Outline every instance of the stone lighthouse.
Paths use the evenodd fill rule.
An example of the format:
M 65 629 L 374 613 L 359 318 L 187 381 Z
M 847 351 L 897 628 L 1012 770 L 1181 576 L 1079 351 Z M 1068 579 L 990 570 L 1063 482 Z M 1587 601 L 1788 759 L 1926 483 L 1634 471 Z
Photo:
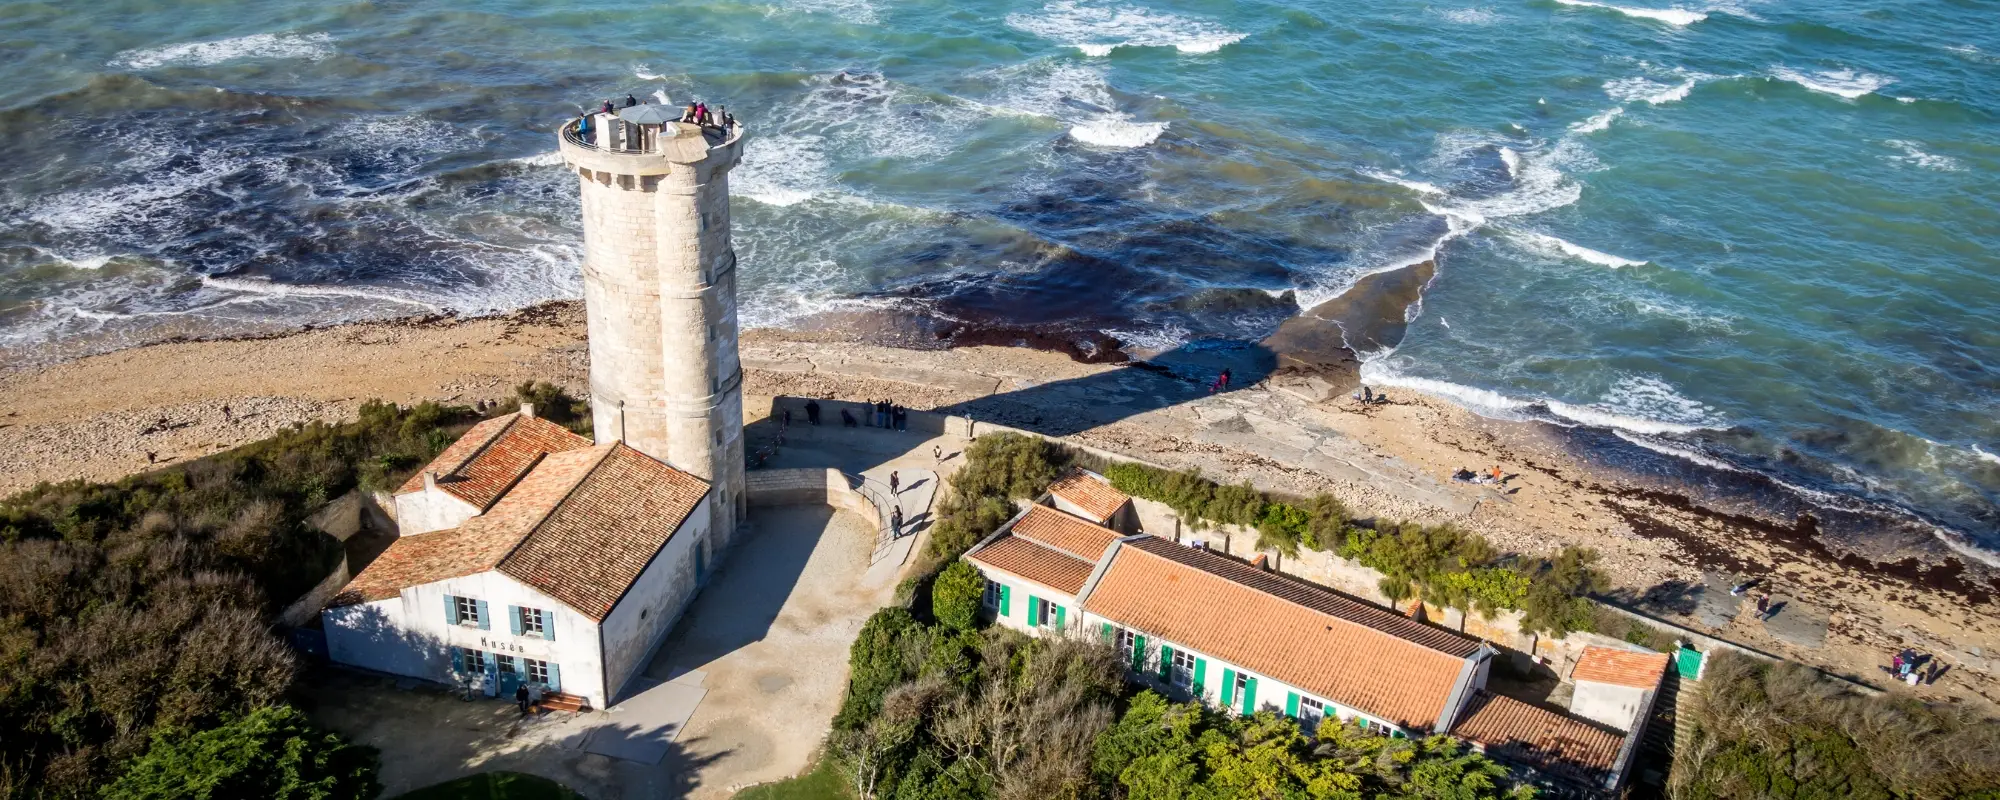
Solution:
M 560 129 L 560 150 L 567 166 L 579 175 L 585 250 L 583 268 L 589 349 L 589 382 L 594 435 L 599 444 L 617 440 L 712 483 L 712 529 L 726 547 L 745 509 L 741 373 L 738 345 L 736 257 L 731 244 L 727 175 L 741 157 L 743 128 L 681 123 L 675 107 L 647 104 L 573 120 Z

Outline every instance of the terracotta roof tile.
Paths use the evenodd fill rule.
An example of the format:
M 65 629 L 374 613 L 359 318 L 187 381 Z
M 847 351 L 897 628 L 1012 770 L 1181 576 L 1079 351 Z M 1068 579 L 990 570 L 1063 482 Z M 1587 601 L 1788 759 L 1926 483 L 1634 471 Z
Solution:
M 470 429 L 435 459 L 408 479 L 395 493 L 400 494 L 422 490 L 424 472 L 435 472 L 440 489 L 483 510 L 489 507 L 531 468 L 543 454 L 575 450 L 591 446 L 589 440 L 547 420 L 515 413 L 483 421 Z
M 623 444 L 614 444 L 600 462 L 499 566 L 500 570 L 595 619 L 604 620 L 654 557 L 705 497 L 710 484 L 692 475 L 673 468 Z
M 1104 523 L 1126 503 L 1130 500 L 1129 496 L 1112 487 L 1106 479 L 1076 468 L 1051 485 L 1049 491 L 1095 516 L 1093 522 Z
M 1120 537 L 1116 532 L 1055 509 L 1037 504 L 1030 506 L 1026 513 L 1011 529 L 1011 535 L 1025 538 L 1093 564 L 1102 557 L 1105 550 Z
M 1572 673 L 1572 680 L 1597 682 L 1646 689 L 1657 689 L 1669 661 L 1669 655 L 1662 653 L 1630 651 L 1594 646 L 1585 647 Z
M 1596 784 L 1611 776 L 1625 736 L 1600 724 L 1481 690 L 1475 693 L 1451 733 L 1482 746 L 1490 756 L 1564 777 Z
M 967 555 L 969 560 L 1019 576 L 1073 596 L 1077 594 L 1093 569 L 1094 564 L 1016 536 L 1007 535 Z
M 1273 576 L 1223 557 L 1151 537 L 1128 539 L 1082 604 L 1085 609 L 1116 622 L 1300 688 L 1316 696 L 1420 731 L 1435 726 L 1468 658 L 1481 650 L 1482 643 L 1309 584 Z
M 396 597 L 402 588 L 497 569 L 597 620 L 605 618 L 650 561 L 707 494 L 708 483 L 618 443 L 548 454 L 486 511 L 453 530 L 404 537 L 395 542 L 328 604 L 333 607 Z

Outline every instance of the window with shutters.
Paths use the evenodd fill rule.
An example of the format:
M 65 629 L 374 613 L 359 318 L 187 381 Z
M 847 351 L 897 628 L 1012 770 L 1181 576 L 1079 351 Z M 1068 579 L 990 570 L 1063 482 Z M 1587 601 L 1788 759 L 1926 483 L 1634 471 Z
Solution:
M 1240 700 L 1246 697 L 1250 678 L 1246 673 L 1240 672 L 1236 672 L 1234 676 L 1234 685 L 1231 697 L 1236 698 Z
M 1001 594 L 1001 587 L 997 582 L 987 579 L 985 583 L 982 595 L 982 605 L 989 610 L 997 610 L 1000 604 Z
M 549 683 L 549 667 L 548 662 L 542 660 L 528 659 L 522 659 L 525 666 L 525 679 L 531 683 L 545 684 Z
M 508 656 L 500 656 L 497 658 L 498 666 L 498 671 L 504 676 L 518 674 L 515 658 Z
M 1119 628 L 1116 633 L 1116 648 L 1121 657 L 1121 663 L 1132 663 L 1134 659 L 1134 651 L 1136 643 L 1136 633 L 1129 629 Z
M 479 613 L 478 601 L 474 599 L 460 596 L 454 598 L 455 623 L 462 626 L 473 627 L 479 627 L 481 623 Z
M 539 638 L 544 636 L 545 615 L 542 609 L 522 607 L 519 610 L 519 623 L 521 635 Z
M 485 653 L 479 650 L 467 648 L 456 648 L 459 658 L 454 668 L 460 672 L 468 674 L 475 674 L 485 672 Z
M 1308 735 L 1315 735 L 1322 721 L 1325 717 L 1325 705 L 1321 701 L 1301 695 L 1299 699 L 1297 717 L 1301 730 Z
M 1060 607 L 1044 599 L 1038 606 L 1036 624 L 1043 626 L 1050 626 L 1058 624 L 1060 617 Z
M 1192 684 L 1195 661 L 1195 656 L 1190 652 L 1183 650 L 1175 650 L 1172 654 L 1172 661 L 1169 673 L 1169 678 L 1172 684 L 1179 687 L 1187 687 Z

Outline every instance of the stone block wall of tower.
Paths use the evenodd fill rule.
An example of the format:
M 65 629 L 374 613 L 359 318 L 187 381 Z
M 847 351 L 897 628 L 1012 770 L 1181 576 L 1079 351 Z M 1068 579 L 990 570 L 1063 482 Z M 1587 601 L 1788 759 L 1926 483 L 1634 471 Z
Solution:
M 710 505 L 719 546 L 727 546 L 745 507 L 741 380 L 736 302 L 736 261 L 730 240 L 727 173 L 740 159 L 742 140 L 740 126 L 722 143 L 711 146 L 693 126 L 681 126 L 678 138 L 663 131 L 660 153 L 620 153 L 594 149 L 560 138 L 565 160 L 579 175 L 585 238 L 584 278 L 590 361 L 590 397 L 595 435 L 600 443 L 617 439 L 670 464 L 711 481 L 717 493 Z

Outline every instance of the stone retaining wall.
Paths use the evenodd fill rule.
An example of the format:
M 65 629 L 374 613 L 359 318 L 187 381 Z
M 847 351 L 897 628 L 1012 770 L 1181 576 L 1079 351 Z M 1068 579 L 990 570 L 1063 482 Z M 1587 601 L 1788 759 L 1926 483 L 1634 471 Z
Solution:
M 746 497 L 751 507 L 822 504 L 859 514 L 879 529 L 889 515 L 875 500 L 861 490 L 858 479 L 831 468 L 794 468 L 782 469 L 754 470 L 746 473 Z

